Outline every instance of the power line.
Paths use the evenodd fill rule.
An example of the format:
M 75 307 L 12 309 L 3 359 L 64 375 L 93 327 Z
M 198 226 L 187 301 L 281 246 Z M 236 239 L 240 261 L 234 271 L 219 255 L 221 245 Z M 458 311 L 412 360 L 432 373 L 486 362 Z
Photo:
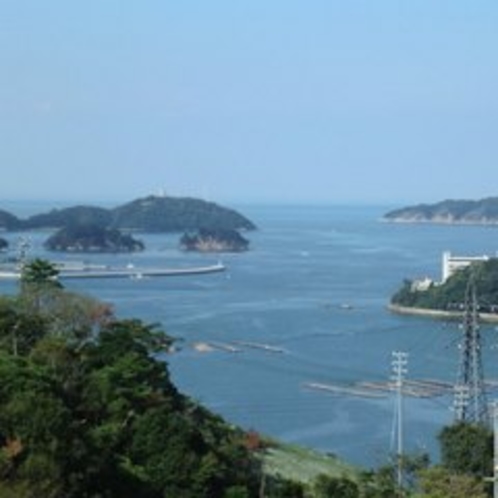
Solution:
M 478 309 L 474 276 L 471 275 L 466 289 L 464 306 L 463 329 L 463 339 L 460 346 L 461 352 L 458 380 L 455 386 L 454 402 L 455 416 L 456 421 L 483 424 L 488 424 L 489 416 L 484 383 L 481 350 L 481 337 L 479 324 Z

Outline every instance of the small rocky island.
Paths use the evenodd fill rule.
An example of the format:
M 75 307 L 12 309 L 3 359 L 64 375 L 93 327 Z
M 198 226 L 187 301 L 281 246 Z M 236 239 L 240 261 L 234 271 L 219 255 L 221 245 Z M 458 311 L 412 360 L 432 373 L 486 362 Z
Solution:
M 144 244 L 140 241 L 127 234 L 122 233 L 116 229 L 105 228 L 98 225 L 72 225 L 60 229 L 46 240 L 44 245 L 48 250 L 60 252 L 83 253 L 124 253 L 136 252 L 144 250 Z
M 212 229 L 202 228 L 195 232 L 188 232 L 183 235 L 180 240 L 180 248 L 186 251 L 211 252 L 242 252 L 248 250 L 249 245 L 249 241 L 243 237 L 240 233 L 232 229 Z
M 404 223 L 428 223 L 451 224 L 475 224 L 498 225 L 498 197 L 491 197 L 479 200 L 447 200 L 433 204 L 421 204 L 402 208 L 391 211 L 385 214 L 383 218 L 384 221 Z

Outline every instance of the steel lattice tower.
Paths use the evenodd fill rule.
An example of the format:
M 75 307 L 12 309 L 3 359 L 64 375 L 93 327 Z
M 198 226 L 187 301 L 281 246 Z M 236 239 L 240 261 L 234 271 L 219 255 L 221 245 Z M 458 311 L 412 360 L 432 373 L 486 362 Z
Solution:
M 455 396 L 454 400 L 455 410 L 455 417 L 457 421 L 482 424 L 487 424 L 489 420 L 488 408 L 484 383 L 481 349 L 481 337 L 479 325 L 478 308 L 474 276 L 471 276 L 466 289 L 464 306 L 463 329 L 463 336 L 461 346 L 461 353 L 458 380 L 455 386 Z

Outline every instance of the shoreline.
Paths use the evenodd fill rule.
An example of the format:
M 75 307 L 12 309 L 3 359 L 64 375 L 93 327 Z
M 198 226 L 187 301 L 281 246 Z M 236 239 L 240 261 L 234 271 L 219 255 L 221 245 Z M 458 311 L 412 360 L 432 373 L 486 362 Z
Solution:
M 442 219 L 427 219 L 405 218 L 388 218 L 384 216 L 379 220 L 384 223 L 401 224 L 417 224 L 430 225 L 453 226 L 475 226 L 494 227 L 498 226 L 498 220 L 456 220 L 440 218 Z
M 391 312 L 396 314 L 416 316 L 439 319 L 458 320 L 463 319 L 463 312 L 446 311 L 442 310 L 431 309 L 411 307 L 402 306 L 390 303 L 386 307 Z M 481 321 L 487 323 L 498 323 L 498 314 L 480 313 L 478 315 Z

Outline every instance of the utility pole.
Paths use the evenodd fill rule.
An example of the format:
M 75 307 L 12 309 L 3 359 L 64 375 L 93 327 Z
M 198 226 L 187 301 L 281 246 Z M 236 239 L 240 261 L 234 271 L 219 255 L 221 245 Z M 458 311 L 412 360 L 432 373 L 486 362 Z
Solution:
M 493 498 L 498 498 L 498 401 L 493 404 L 493 446 L 494 450 L 493 459 Z
M 461 355 L 458 379 L 455 389 L 454 407 L 456 421 L 482 424 L 486 424 L 489 420 L 487 403 L 484 385 L 481 349 L 481 339 L 478 316 L 478 308 L 474 276 L 470 276 L 465 295 L 463 325 L 463 339 L 461 345 Z
M 498 498 L 498 401 L 495 401 L 492 406 L 493 422 L 493 476 L 489 478 L 485 478 L 485 481 L 493 483 L 493 498 Z
M 396 447 L 397 473 L 397 481 L 398 491 L 401 495 L 403 480 L 403 383 L 404 377 L 407 373 L 408 353 L 399 351 L 395 351 L 391 354 L 393 358 L 392 362 L 394 386 L 396 393 L 396 399 L 395 418 L 397 442 Z

